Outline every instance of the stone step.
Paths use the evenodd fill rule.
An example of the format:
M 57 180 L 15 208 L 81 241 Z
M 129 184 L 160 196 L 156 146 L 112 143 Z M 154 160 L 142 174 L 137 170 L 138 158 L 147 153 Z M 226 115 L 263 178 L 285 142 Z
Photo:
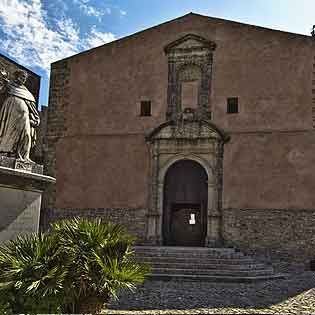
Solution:
M 136 254 L 136 260 L 140 262 L 146 262 L 150 263 L 155 262 L 183 263 L 193 264 L 197 264 L 201 262 L 204 264 L 209 264 L 207 265 L 216 264 L 229 264 L 233 265 L 244 264 L 251 264 L 256 262 L 253 259 L 248 257 L 240 259 L 241 258 L 232 258 L 228 259 L 226 258 L 222 259 L 206 258 L 201 259 L 198 257 L 188 257 L 182 258 L 184 257 L 170 256 L 140 256 Z
M 197 257 L 220 258 L 240 258 L 244 257 L 244 254 L 235 250 L 231 248 L 215 249 L 211 248 L 204 248 L 182 247 L 178 248 L 174 247 L 156 247 L 158 248 L 150 247 L 145 247 L 143 248 L 139 247 L 135 247 L 134 250 L 136 255 L 141 256 L 145 255 L 145 256 L 149 255 L 154 256 L 169 256 L 192 257 Z
M 189 257 L 202 258 L 223 259 L 242 258 L 247 257 L 242 253 L 221 254 L 215 253 L 216 254 L 206 253 L 196 253 L 182 252 L 184 253 L 178 252 L 154 252 L 150 251 L 144 252 L 140 252 L 136 251 L 135 254 L 138 256 L 145 256 L 166 257 Z
M 181 274 L 163 274 L 153 273 L 148 277 L 153 280 L 160 280 L 164 281 L 165 280 L 170 281 L 168 280 L 181 281 L 198 281 L 217 282 L 240 283 L 249 283 L 261 281 L 275 280 L 280 279 L 284 279 L 287 277 L 283 274 L 274 274 L 262 276 L 254 276 L 256 277 L 251 276 L 247 277 L 243 276 L 223 276 L 205 275 L 201 275 L 197 274 L 193 275 Z
M 150 264 L 152 268 L 156 268 L 189 269 L 197 269 L 218 270 L 222 269 L 241 270 L 262 270 L 266 269 L 266 265 L 260 263 L 252 264 L 206 264 L 202 262 L 197 262 L 199 263 L 194 264 L 183 262 L 170 262 L 166 261 L 164 262 L 160 262 L 150 261 L 149 264 Z
M 191 247 L 171 246 L 134 246 L 133 248 L 136 252 L 143 251 L 148 252 L 146 251 L 159 252 L 175 252 L 180 253 L 178 252 L 198 253 L 231 253 L 240 252 L 234 248 L 219 248 L 199 247 Z
M 152 278 L 166 280 L 172 279 L 181 280 L 194 280 L 238 282 L 247 282 L 265 280 L 277 279 L 281 276 L 275 274 L 272 266 L 255 261 L 252 257 L 247 256 L 233 248 L 209 248 L 201 247 L 197 248 L 189 247 L 154 247 L 145 246 L 134 248 L 136 261 L 143 263 L 148 263 L 151 267 Z
M 262 276 L 266 275 L 270 275 L 274 274 L 274 273 L 273 269 L 253 270 L 248 271 L 238 270 L 226 270 L 220 269 L 220 270 L 198 269 L 200 270 L 192 269 L 186 269 L 164 268 L 152 268 L 152 273 L 155 274 L 172 274 L 177 275 L 175 274 L 196 275 L 221 276 L 248 277 Z

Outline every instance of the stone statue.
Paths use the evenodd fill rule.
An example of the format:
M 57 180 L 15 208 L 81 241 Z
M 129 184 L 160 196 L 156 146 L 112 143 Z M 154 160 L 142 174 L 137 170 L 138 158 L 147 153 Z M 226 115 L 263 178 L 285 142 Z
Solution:
M 18 69 L 14 74 L 13 80 L 8 80 L 8 75 L 4 69 L 0 69 L 0 92 L 7 93 L 3 104 L 0 104 L 0 154 L 2 154 L 22 160 L 26 162 L 32 162 L 30 159 L 30 150 L 35 145 L 36 139 L 36 133 L 35 128 L 39 126 L 40 121 L 39 114 L 36 107 L 36 102 L 34 97 L 24 85 L 28 76 L 27 72 Z

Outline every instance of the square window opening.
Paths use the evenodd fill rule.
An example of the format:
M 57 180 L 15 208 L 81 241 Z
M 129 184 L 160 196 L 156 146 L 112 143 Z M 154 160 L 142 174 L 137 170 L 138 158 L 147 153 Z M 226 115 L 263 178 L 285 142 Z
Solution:
M 228 114 L 237 113 L 239 112 L 238 107 L 238 99 L 237 97 L 233 97 L 231 98 L 227 98 L 227 112 Z
M 140 107 L 141 105 L 140 112 L 140 116 L 145 117 L 151 116 L 151 101 L 141 101 Z

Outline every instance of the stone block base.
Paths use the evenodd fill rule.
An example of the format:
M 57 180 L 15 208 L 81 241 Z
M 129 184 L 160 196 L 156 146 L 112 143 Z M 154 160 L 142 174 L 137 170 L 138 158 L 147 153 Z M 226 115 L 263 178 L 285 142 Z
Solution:
M 127 229 L 130 234 L 136 237 L 136 244 L 143 243 L 145 235 L 145 231 L 146 217 L 147 209 L 140 209 L 102 208 L 98 208 L 96 209 L 42 209 L 42 213 L 40 225 L 41 229 L 45 230 L 49 228 L 49 224 L 56 221 L 68 218 L 79 217 L 83 217 L 91 219 L 100 218 L 106 222 L 116 223 L 124 225 Z
M 10 239 L 15 239 L 18 235 L 25 234 L 29 234 L 33 232 L 38 232 L 39 227 L 39 223 L 41 199 L 41 193 L 34 191 L 27 191 L 8 187 L 0 186 L 0 214 L 1 218 L 0 225 L 0 241 L 1 243 Z
M 47 184 L 56 182 L 53 178 L 46 176 L 0 166 L 0 239 L 0 244 L 10 240 L 14 239 L 19 235 L 25 235 L 38 232 L 39 228 L 40 215 L 42 192 Z
M 300 269 L 308 269 L 311 260 L 315 260 L 315 209 L 223 209 L 223 238 L 226 245 L 235 247 L 240 249 L 244 252 L 265 261 L 269 261 L 280 268 L 292 265 L 299 266 Z

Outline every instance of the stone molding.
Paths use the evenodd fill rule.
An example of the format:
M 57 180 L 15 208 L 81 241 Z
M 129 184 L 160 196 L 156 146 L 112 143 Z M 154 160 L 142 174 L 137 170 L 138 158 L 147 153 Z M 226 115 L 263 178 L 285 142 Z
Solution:
M 18 187 L 19 189 L 30 190 L 43 191 L 49 186 L 55 184 L 56 180 L 52 177 L 36 173 L 26 172 L 24 170 L 16 169 L 0 166 L 0 174 L 1 182 L 0 184 L 9 187 L 13 188 Z
M 0 152 L 0 166 L 18 170 L 26 172 L 39 174 L 43 174 L 43 166 L 34 162 L 26 161 L 3 155 L 2 156 Z
M 150 142 L 151 168 L 151 194 L 150 205 L 147 216 L 147 232 L 146 239 L 147 243 L 158 245 L 163 244 L 163 234 L 162 230 L 163 214 L 164 184 L 165 175 L 170 167 L 176 162 L 182 160 L 193 160 L 202 166 L 205 170 L 208 176 L 207 236 L 206 237 L 206 246 L 218 246 L 222 243 L 221 230 L 222 184 L 222 171 L 223 147 L 224 143 L 228 141 L 228 136 L 213 124 L 206 121 L 197 121 L 183 120 L 180 126 L 170 122 L 160 125 L 147 137 L 147 141 Z
M 198 96 L 197 113 L 200 118 L 205 119 L 211 119 L 211 106 L 210 102 L 211 84 L 213 57 L 213 52 L 216 48 L 216 44 L 197 35 L 191 34 L 187 34 L 187 35 L 167 45 L 164 50 L 168 60 L 168 80 L 167 103 L 167 107 L 166 120 L 176 120 L 183 110 L 182 106 L 181 97 L 182 82 L 180 78 L 185 77 L 184 81 L 196 80 L 195 68 L 199 68 L 200 74 L 198 92 Z M 185 75 L 182 75 L 183 71 L 185 71 Z

